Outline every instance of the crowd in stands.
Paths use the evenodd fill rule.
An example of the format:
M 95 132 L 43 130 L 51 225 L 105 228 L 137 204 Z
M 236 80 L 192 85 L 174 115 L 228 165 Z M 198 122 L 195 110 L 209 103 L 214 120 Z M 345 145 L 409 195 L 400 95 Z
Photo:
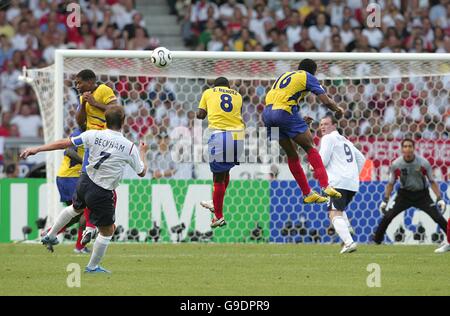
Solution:
M 5 3 L 0 2 L 0 111 L 1 115 L 0 136 L 9 137 L 43 137 L 41 120 L 36 96 L 30 86 L 18 80 L 24 66 L 31 68 L 41 68 L 53 64 L 54 50 L 60 48 L 83 49 L 132 49 L 136 50 L 153 49 L 159 45 L 158 38 L 150 37 L 142 16 L 135 8 L 135 2 L 131 0 L 112 0 L 76 1 L 80 6 L 80 28 L 75 24 L 68 23 L 70 12 L 66 7 L 74 1 L 64 0 L 12 0 Z
M 371 28 L 367 26 L 367 0 L 193 0 L 167 0 L 172 13 L 178 16 L 180 35 L 188 48 L 195 50 L 226 51 L 317 52 L 375 52 L 450 53 L 450 0 L 377 0 L 382 9 L 380 27 Z M 58 48 L 87 49 L 119 49 L 150 50 L 160 45 L 159 39 L 152 36 L 133 0 L 104 0 L 78 1 L 81 7 L 81 27 L 69 27 L 67 21 L 69 0 L 13 0 L 0 9 L 0 137 L 43 137 L 41 120 L 36 96 L 30 86 L 18 80 L 23 66 L 30 68 L 43 68 L 53 63 L 53 51 Z M 448 139 L 450 132 L 450 78 L 444 77 L 424 77 L 413 80 L 373 80 L 324 82 L 328 92 L 346 111 L 341 127 L 346 136 L 386 136 L 396 138 L 408 135 L 429 139 Z M 148 134 L 171 133 L 176 125 L 191 129 L 195 116 L 194 111 L 197 105 L 193 102 L 207 85 L 198 81 L 196 91 L 183 93 L 188 82 L 149 78 L 110 77 L 100 79 L 113 87 L 118 94 L 128 116 L 125 131 L 130 138 L 137 139 Z M 264 96 L 272 82 L 255 80 L 251 83 L 233 81 L 234 87 L 244 94 L 244 118 L 250 126 L 262 126 L 261 114 L 264 104 Z M 69 79 L 66 83 L 66 100 L 71 106 L 68 113 L 73 114 L 78 95 Z M 313 105 L 303 113 L 317 120 L 326 112 L 310 99 Z

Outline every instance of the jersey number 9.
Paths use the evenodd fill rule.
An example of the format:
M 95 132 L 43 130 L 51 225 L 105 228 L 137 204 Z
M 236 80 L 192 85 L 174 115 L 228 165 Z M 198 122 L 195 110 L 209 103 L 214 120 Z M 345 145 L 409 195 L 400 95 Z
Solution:
M 344 144 L 344 151 L 346 155 L 348 158 L 347 157 L 347 162 L 350 163 L 353 161 L 353 154 L 350 147 L 346 144 Z
M 230 112 L 233 110 L 232 99 L 231 95 L 226 94 L 222 94 L 221 97 L 221 101 L 220 106 L 222 110 L 226 112 Z

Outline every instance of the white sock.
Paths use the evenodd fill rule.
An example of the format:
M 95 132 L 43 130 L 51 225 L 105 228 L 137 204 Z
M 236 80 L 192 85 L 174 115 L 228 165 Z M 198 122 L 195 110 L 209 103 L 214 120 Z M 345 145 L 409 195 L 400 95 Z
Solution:
M 343 216 L 335 216 L 332 222 L 334 227 L 340 238 L 341 238 L 345 245 L 349 245 L 353 243 L 353 239 L 350 234 L 349 229 L 345 220 Z
M 345 211 L 341 212 L 343 213 L 343 217 L 348 227 L 350 228 L 352 227 L 350 222 Z
M 80 213 L 77 213 L 72 205 L 69 206 L 65 208 L 64 208 L 62 212 L 60 213 L 56 219 L 54 224 L 50 230 L 47 235 L 51 237 L 56 237 L 58 233 L 63 227 L 69 223 L 71 219 L 79 214 Z
M 96 239 L 93 247 L 93 251 L 88 265 L 87 267 L 90 269 L 95 269 L 98 265 L 103 257 L 112 238 L 112 236 L 108 236 L 106 237 L 99 234 Z

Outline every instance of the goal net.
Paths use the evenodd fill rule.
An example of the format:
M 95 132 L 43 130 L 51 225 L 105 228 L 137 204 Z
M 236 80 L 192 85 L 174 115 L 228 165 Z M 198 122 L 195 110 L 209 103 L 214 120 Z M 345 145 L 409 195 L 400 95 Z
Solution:
M 138 179 L 127 171 L 118 190 L 117 223 L 120 227 L 118 240 L 250 242 L 334 242 L 338 239 L 328 220 L 325 206 L 306 206 L 301 203 L 301 194 L 286 165 L 286 157 L 276 144 L 267 141 L 262 119 L 265 95 L 277 77 L 283 72 L 296 69 L 301 58 L 312 58 L 318 62 L 318 77 L 329 94 L 346 112 L 339 124 L 341 132 L 355 143 L 368 158 L 361 180 L 361 188 L 347 212 L 359 242 L 368 243 L 381 217 L 378 206 L 382 199 L 390 162 L 400 154 L 399 141 L 408 135 L 418 140 L 417 151 L 431 161 L 443 192 L 447 191 L 450 159 L 450 56 L 446 54 L 264 53 L 204 52 L 173 52 L 173 63 L 165 69 L 154 68 L 150 60 L 151 51 L 104 51 L 56 50 L 55 65 L 47 68 L 27 70 L 27 74 L 37 95 L 43 119 L 45 142 L 68 136 L 76 125 L 75 115 L 79 97 L 74 85 L 74 75 L 84 68 L 92 69 L 100 82 L 112 87 L 126 111 L 125 136 L 134 142 L 142 139 L 150 144 L 148 178 Z M 209 226 L 211 215 L 199 206 L 199 202 L 212 197 L 211 176 L 205 155 L 208 136 L 207 126 L 194 118 L 202 92 L 219 76 L 224 76 L 231 80 L 231 86 L 243 95 L 243 115 L 246 125 L 246 146 L 242 164 L 232 169 L 230 186 L 225 198 L 224 211 L 228 225 L 211 233 Z M 389 227 L 386 240 L 400 242 L 439 242 L 442 238 L 435 223 L 423 213 L 412 209 L 397 217 Z M 61 208 L 55 180 L 62 152 L 47 154 L 48 208 L 50 223 Z M 314 119 L 311 128 L 319 142 L 318 122 L 328 111 L 310 94 L 300 105 L 301 113 Z M 170 179 L 157 177 L 157 170 L 171 170 Z M 310 168 L 304 159 L 303 168 L 312 180 Z

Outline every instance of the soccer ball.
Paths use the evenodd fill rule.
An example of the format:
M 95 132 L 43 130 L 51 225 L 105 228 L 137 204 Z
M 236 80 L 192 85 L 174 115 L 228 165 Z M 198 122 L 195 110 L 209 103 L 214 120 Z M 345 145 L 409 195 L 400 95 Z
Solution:
M 151 56 L 151 60 L 154 65 L 159 68 L 163 68 L 167 67 L 171 64 L 172 60 L 172 56 L 170 50 L 164 47 L 159 47 L 155 49 L 154 49 Z

